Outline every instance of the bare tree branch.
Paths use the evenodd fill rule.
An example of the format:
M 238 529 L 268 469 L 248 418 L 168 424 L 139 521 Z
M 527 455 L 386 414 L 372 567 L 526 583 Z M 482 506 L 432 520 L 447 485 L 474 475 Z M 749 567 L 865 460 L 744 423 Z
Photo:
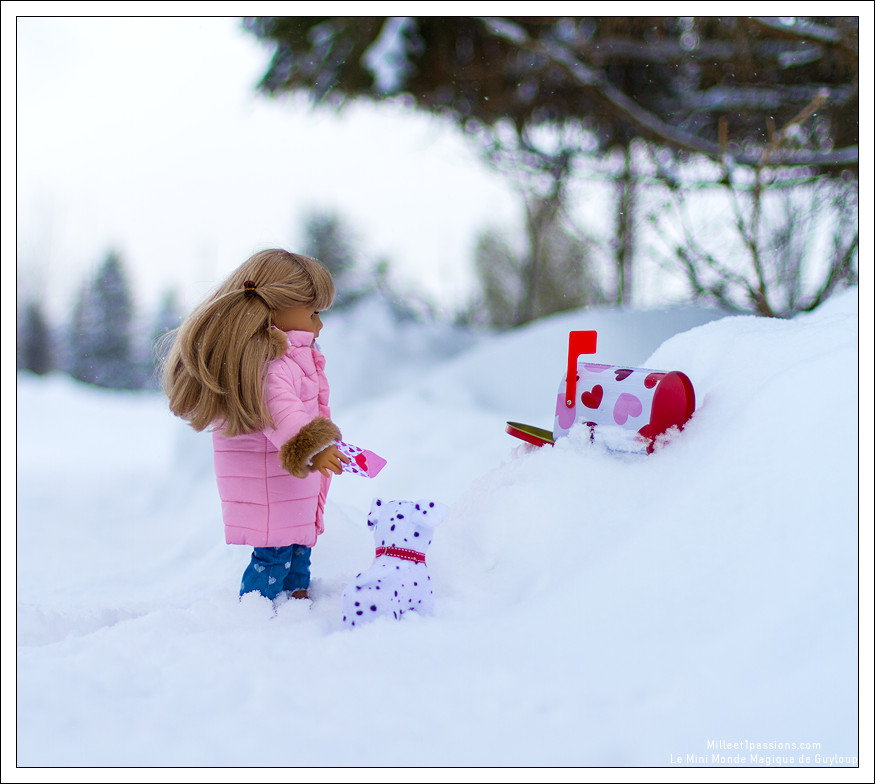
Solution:
M 815 23 L 810 20 L 800 18 L 794 19 L 793 24 L 788 24 L 779 17 L 750 17 L 751 21 L 764 28 L 795 38 L 833 45 L 842 45 L 846 39 L 837 30 Z
M 671 125 L 644 108 L 610 83 L 603 71 L 583 63 L 566 47 L 545 39 L 534 39 L 519 25 L 504 19 L 486 17 L 481 19 L 495 35 L 550 60 L 581 86 L 594 89 L 644 135 L 678 149 L 699 153 L 715 160 L 724 159 L 720 146 Z M 806 150 L 784 150 L 772 161 L 772 165 L 793 166 L 844 166 L 858 162 L 859 156 L 857 144 L 843 149 L 824 152 Z M 735 162 L 742 165 L 754 166 L 760 163 L 759 155 L 740 150 L 732 156 Z

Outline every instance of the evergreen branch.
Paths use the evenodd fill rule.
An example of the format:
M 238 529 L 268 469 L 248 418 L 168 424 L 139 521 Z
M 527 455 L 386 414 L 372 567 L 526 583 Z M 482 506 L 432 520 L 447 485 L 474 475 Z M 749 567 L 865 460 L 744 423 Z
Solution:
M 559 67 L 580 86 L 596 90 L 627 121 L 645 135 L 679 149 L 699 153 L 719 162 L 723 157 L 720 145 L 703 139 L 667 123 L 640 105 L 610 83 L 603 71 L 583 63 L 566 47 L 546 39 L 533 39 L 521 26 L 504 19 L 481 17 L 480 19 L 495 36 L 545 58 Z M 773 164 L 788 166 L 844 166 L 858 163 L 859 155 L 857 144 L 842 149 L 823 152 L 806 150 L 783 150 Z M 757 166 L 761 156 L 740 151 L 733 156 L 734 161 L 742 165 Z

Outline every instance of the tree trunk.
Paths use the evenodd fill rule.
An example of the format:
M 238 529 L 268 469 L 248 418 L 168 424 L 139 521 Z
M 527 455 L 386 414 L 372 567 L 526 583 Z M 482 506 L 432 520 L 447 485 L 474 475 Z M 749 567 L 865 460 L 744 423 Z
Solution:
M 632 168 L 632 159 L 631 145 L 627 145 L 625 149 L 624 171 L 618 182 L 618 208 L 617 225 L 615 241 L 615 255 L 617 271 L 617 285 L 616 304 L 621 305 L 628 305 L 631 301 L 631 273 L 633 242 L 633 231 L 634 187 Z

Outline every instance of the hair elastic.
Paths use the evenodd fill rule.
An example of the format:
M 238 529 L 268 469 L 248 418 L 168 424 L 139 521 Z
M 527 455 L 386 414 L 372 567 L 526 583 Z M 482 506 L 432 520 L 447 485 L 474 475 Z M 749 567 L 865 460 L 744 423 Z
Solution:
M 256 284 L 253 280 L 248 280 L 243 283 L 244 291 L 244 297 L 249 298 L 253 297 L 258 296 L 256 289 Z

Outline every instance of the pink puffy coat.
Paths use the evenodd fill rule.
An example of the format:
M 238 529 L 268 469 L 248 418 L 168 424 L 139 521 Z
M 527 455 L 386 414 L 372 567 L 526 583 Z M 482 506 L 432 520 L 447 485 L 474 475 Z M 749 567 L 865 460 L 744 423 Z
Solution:
M 293 544 L 312 546 L 323 529 L 323 511 L 330 480 L 308 466 L 309 458 L 340 438 L 340 433 L 330 421 L 329 388 L 324 372 L 325 358 L 313 344 L 313 333 L 293 330 L 286 332 L 288 346 L 284 355 L 269 363 L 265 379 L 265 399 L 274 423 L 260 431 L 227 438 L 218 430 L 213 433 L 214 463 L 225 526 L 226 543 L 263 547 L 278 547 Z

